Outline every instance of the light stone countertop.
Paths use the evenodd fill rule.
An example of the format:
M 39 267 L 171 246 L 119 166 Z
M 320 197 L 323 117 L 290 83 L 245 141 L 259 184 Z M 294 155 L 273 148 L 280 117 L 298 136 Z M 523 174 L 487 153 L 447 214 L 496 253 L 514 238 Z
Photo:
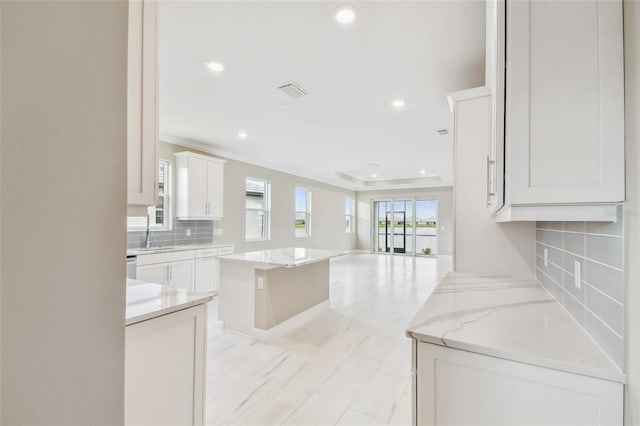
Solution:
M 594 341 L 570 315 L 541 285 L 534 281 L 520 281 L 502 277 L 482 277 L 450 272 L 445 277 L 415 316 L 406 331 L 407 335 L 421 341 L 525 363 L 624 383 L 626 377 Z
M 150 247 L 152 248 L 127 249 L 127 256 L 136 256 L 160 253 L 205 249 L 209 248 L 232 247 L 236 245 L 231 243 L 227 244 L 215 244 L 196 244 L 188 245 L 166 246 Z
M 285 248 L 256 251 L 229 255 L 219 256 L 219 260 L 242 262 L 253 263 L 257 269 L 269 269 L 275 267 L 284 267 L 291 268 L 329 259 L 347 254 L 346 251 L 289 247 Z
M 212 299 L 212 295 L 206 294 L 198 293 L 184 289 L 176 288 L 172 288 L 168 286 L 137 280 L 127 279 L 126 290 L 126 326 L 130 325 L 205 303 Z

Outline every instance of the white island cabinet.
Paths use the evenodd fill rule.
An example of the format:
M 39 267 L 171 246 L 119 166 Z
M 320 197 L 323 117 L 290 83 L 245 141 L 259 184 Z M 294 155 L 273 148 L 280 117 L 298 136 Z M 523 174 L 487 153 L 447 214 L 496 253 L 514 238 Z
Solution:
M 220 220 L 223 216 L 224 165 L 226 161 L 219 159 L 186 151 L 175 154 L 176 158 L 176 179 L 177 183 L 176 198 L 176 215 L 177 219 L 201 220 Z
M 408 327 L 407 335 L 412 338 L 412 363 L 413 425 L 490 425 L 494 426 L 543 425 L 623 425 L 623 393 L 624 375 L 559 303 L 534 281 L 520 281 L 496 277 L 479 277 L 451 272 L 443 280 Z
M 303 321 L 318 313 L 328 306 L 329 300 L 330 268 L 330 259 L 346 253 L 341 251 L 303 248 L 282 248 L 220 256 L 219 319 L 224 322 L 225 329 L 252 337 L 260 341 L 266 341 L 298 325 Z
M 212 297 L 180 289 L 175 289 L 161 285 L 128 279 L 127 286 L 126 333 L 125 354 L 125 425 L 204 425 L 206 361 L 206 304 Z

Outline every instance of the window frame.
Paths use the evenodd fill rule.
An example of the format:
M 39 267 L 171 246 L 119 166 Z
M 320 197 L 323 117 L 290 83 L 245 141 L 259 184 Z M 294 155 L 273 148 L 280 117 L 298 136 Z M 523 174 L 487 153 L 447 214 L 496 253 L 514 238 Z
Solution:
M 309 188 L 300 186 L 296 186 L 294 190 L 294 238 L 310 238 L 312 233 L 311 232 L 311 223 L 312 219 L 311 204 L 311 200 L 312 194 Z M 295 219 L 298 214 L 305 214 L 305 235 L 297 235 L 297 219 Z M 301 211 L 297 209 L 297 196 L 298 190 L 303 190 L 306 194 L 306 201 L 305 210 Z
M 270 216 L 271 204 L 271 183 L 269 180 L 261 178 L 256 178 L 249 176 L 245 176 L 244 194 L 245 204 L 244 227 L 245 229 L 245 242 L 252 242 L 269 241 L 271 238 L 271 225 L 270 221 L 271 215 Z M 254 208 L 249 208 L 246 206 L 247 196 L 247 180 L 260 181 L 265 183 L 265 189 L 264 200 L 262 209 Z M 263 236 L 259 238 L 247 238 L 247 212 L 251 211 L 256 212 L 263 212 L 264 218 L 265 218 L 264 223 Z
M 160 164 L 164 162 L 165 168 L 165 187 L 163 193 L 160 192 L 159 183 L 159 178 L 156 184 L 157 198 L 158 202 L 155 205 L 147 207 L 147 216 L 150 220 L 149 225 L 149 229 L 153 231 L 172 231 L 172 201 L 173 197 L 172 164 L 170 160 L 163 158 L 158 158 L 158 175 L 160 168 Z M 146 231 L 146 216 L 127 217 L 127 232 Z M 163 199 L 164 221 L 162 225 L 156 223 L 156 209 L 162 197 Z
M 349 196 L 345 196 L 345 225 L 347 222 L 350 226 L 345 226 L 345 232 L 347 234 L 355 234 L 355 221 L 354 223 L 355 215 L 355 201 L 353 197 Z M 346 203 L 347 199 L 348 200 L 351 213 L 348 213 Z

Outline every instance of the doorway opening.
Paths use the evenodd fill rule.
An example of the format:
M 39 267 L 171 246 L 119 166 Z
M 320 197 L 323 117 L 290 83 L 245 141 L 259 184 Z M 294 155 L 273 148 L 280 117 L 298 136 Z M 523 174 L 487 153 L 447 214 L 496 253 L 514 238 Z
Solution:
M 415 198 L 417 199 L 394 199 L 372 200 L 372 252 L 379 253 L 426 256 L 437 256 L 438 240 L 437 199 Z

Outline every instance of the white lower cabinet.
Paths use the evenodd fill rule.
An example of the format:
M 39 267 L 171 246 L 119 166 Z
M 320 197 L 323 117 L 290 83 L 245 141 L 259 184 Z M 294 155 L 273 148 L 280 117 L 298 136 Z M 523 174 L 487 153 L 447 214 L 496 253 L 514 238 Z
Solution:
M 200 292 L 212 292 L 217 291 L 219 287 L 218 282 L 218 260 L 212 256 L 210 257 L 205 257 L 196 259 L 195 264 L 196 277 L 195 280 L 195 291 Z
M 234 250 L 233 246 L 223 246 L 211 248 L 195 250 L 195 291 L 205 293 L 218 292 L 219 288 L 219 262 L 216 256 L 233 254 Z
M 623 384 L 615 382 L 460 350 L 413 340 L 414 369 L 413 382 L 413 425 L 490 425 L 495 426 L 542 425 L 623 425 Z
M 219 288 L 219 262 L 216 256 L 234 254 L 233 245 L 193 250 L 187 250 L 141 255 L 137 257 L 136 279 L 170 286 L 176 288 L 183 288 L 203 293 L 217 292 Z
M 194 289 L 195 263 L 193 250 L 180 251 L 137 256 L 137 266 L 136 277 L 140 280 L 166 285 L 176 288 Z
M 206 305 L 202 304 L 194 307 L 131 325 L 126 327 L 125 365 L 125 425 L 204 425 L 204 418 L 206 343 Z

